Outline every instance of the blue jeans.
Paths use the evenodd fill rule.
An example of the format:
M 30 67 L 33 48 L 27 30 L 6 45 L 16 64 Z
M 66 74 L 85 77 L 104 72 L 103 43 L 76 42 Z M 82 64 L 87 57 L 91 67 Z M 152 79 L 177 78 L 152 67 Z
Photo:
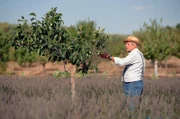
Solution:
M 136 107 L 137 108 L 139 106 L 140 100 L 141 95 L 142 95 L 144 84 L 143 80 L 138 80 L 140 81 L 128 82 L 123 82 L 124 93 L 126 97 L 126 103 L 128 107 L 129 110 L 130 108 L 130 111 L 134 111 Z

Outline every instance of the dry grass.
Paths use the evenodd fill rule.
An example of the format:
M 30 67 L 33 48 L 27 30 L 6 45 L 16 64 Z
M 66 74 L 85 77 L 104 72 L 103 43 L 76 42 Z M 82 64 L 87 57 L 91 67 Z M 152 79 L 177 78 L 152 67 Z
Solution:
M 84 77 L 76 80 L 76 97 L 75 102 L 76 103 L 72 104 L 71 93 L 71 88 L 70 79 L 55 79 L 51 77 L 45 77 L 47 78 L 39 77 L 34 78 L 16 77 L 0 76 L 0 119 L 128 119 L 129 112 L 124 104 L 125 98 L 124 96 L 121 82 L 117 78 L 111 79 L 104 78 L 97 76 Z M 155 80 L 145 80 L 145 85 L 144 92 L 142 96 L 142 101 L 140 105 L 139 113 L 136 113 L 136 119 L 144 119 L 147 114 L 153 119 L 158 119 L 162 117 L 162 119 L 168 118 L 173 119 L 178 119 L 180 116 L 180 85 L 180 80 L 177 76 L 173 78 L 166 78 Z

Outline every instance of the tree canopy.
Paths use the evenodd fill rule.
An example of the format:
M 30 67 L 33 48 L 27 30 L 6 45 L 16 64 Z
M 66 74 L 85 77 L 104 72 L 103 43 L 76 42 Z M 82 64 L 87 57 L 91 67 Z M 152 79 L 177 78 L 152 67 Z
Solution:
M 38 52 L 40 56 L 41 55 L 43 56 L 47 56 L 49 61 L 62 61 L 65 63 L 70 63 L 77 66 L 78 70 L 76 71 L 81 71 L 86 74 L 88 70 L 91 66 L 91 58 L 92 54 L 104 47 L 104 43 L 110 38 L 104 32 L 105 29 L 102 29 L 98 28 L 97 31 L 94 27 L 94 22 L 79 22 L 77 33 L 73 35 L 63 26 L 64 22 L 62 19 L 62 13 L 60 13 L 56 12 L 58 8 L 52 8 L 48 13 L 47 12 L 43 18 L 42 16 L 42 20 L 37 20 L 36 18 L 36 14 L 34 13 L 30 13 L 31 17 L 32 15 L 30 29 L 29 27 L 26 19 L 22 16 L 17 27 L 16 37 L 14 39 L 11 46 L 15 46 L 16 49 L 22 50 L 26 49 L 30 52 Z M 90 25 L 90 27 L 88 26 L 86 25 Z

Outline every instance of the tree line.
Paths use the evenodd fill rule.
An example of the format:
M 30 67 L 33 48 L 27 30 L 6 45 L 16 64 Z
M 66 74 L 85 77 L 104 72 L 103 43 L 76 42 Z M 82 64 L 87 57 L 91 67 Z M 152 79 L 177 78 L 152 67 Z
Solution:
M 127 53 L 124 46 L 123 41 L 127 36 L 131 34 L 110 34 L 106 35 L 104 32 L 104 29 L 97 29 L 97 25 L 95 21 L 89 19 L 85 20 L 79 20 L 75 25 L 67 26 L 63 26 L 62 13 L 56 13 L 56 9 L 52 9 L 51 11 L 46 14 L 42 20 L 36 20 L 36 13 L 31 13 L 31 20 L 26 20 L 23 16 L 18 20 L 19 24 L 0 23 L 0 64 L 1 66 L 0 71 L 2 74 L 6 67 L 6 62 L 10 61 L 14 61 L 24 66 L 29 63 L 36 62 L 40 62 L 44 65 L 49 59 L 52 61 L 65 61 L 65 59 L 70 59 L 72 63 L 80 65 L 82 60 L 85 64 L 84 58 L 90 58 L 89 55 L 92 55 L 91 59 L 96 64 L 100 61 L 96 60 L 98 54 L 89 52 L 90 51 L 94 52 L 101 49 L 101 52 L 107 52 L 114 56 L 125 56 Z M 143 52 L 146 59 L 150 59 L 154 64 L 155 70 L 155 74 L 158 75 L 156 69 L 159 62 L 163 61 L 167 61 L 168 58 L 172 56 L 180 57 L 180 23 L 175 26 L 163 26 L 162 24 L 163 20 L 157 21 L 156 19 L 152 20 L 150 18 L 150 24 L 144 23 L 143 27 L 138 30 L 131 33 L 136 36 L 142 41 L 142 47 L 139 48 Z M 72 44 L 72 42 L 76 42 L 81 45 L 71 47 L 71 49 L 76 49 L 77 53 L 72 50 L 68 50 L 68 44 Z M 46 53 L 48 52 L 45 47 L 51 48 L 51 53 Z M 57 49 L 61 45 L 61 51 L 56 52 L 55 48 Z M 22 47 L 27 47 L 22 50 L 16 50 Z M 69 42 L 72 37 L 77 39 Z M 74 53 L 71 57 L 67 55 L 73 52 Z M 61 37 L 61 43 L 56 41 Z M 45 41 L 45 40 L 51 39 L 51 41 Z M 30 52 L 35 50 L 37 52 Z M 58 53 L 65 53 L 60 55 Z M 96 30 L 96 36 L 94 36 Z M 97 38 L 99 40 L 93 40 Z M 61 57 L 56 57 L 59 55 Z M 36 42 L 32 41 L 36 40 Z M 11 43 L 15 43 L 14 45 Z M 78 54 L 81 53 L 81 55 Z

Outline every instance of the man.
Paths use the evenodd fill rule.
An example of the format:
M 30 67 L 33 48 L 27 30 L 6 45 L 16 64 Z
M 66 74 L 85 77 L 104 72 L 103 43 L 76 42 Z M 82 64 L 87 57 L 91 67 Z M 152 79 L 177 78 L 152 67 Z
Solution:
M 141 45 L 139 40 L 137 37 L 133 36 L 129 36 L 124 41 L 126 47 L 126 51 L 129 51 L 128 56 L 124 57 L 126 58 L 113 57 L 106 53 L 100 55 L 102 58 L 109 59 L 115 63 L 116 64 L 121 66 L 125 66 L 122 75 L 121 79 L 123 82 L 124 93 L 126 97 L 127 105 L 130 110 L 133 111 L 138 107 L 140 99 L 140 97 L 142 93 L 144 84 L 143 81 L 144 77 L 145 61 L 142 53 L 138 50 L 138 46 L 140 46 Z

